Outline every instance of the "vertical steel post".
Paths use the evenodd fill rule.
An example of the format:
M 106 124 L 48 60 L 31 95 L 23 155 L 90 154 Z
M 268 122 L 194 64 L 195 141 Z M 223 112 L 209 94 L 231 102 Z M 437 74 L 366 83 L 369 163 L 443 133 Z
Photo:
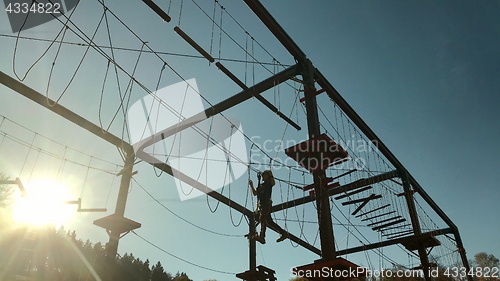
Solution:
M 457 246 L 462 262 L 462 263 L 466 270 L 466 272 L 470 272 L 470 267 L 469 262 L 467 258 L 465 249 L 460 235 L 458 231 L 458 229 L 454 229 L 453 232 Z M 467 280 L 469 281 L 473 281 L 474 279 L 472 275 L 468 274 L 467 275 Z
M 249 216 L 249 233 L 250 237 L 249 242 L 249 255 L 250 253 L 249 262 L 249 268 L 250 272 L 255 273 L 256 271 L 256 241 L 254 238 L 256 234 L 256 226 L 255 213 L 253 213 L 253 214 Z M 247 280 L 250 281 L 256 281 L 254 280 Z
M 321 183 L 321 179 L 325 177 L 325 171 L 321 171 L 313 174 L 314 180 L 318 218 L 319 230 L 321 246 L 321 254 L 323 260 L 330 260 L 336 258 L 336 251 L 334 243 L 334 238 L 332 222 L 328 192 Z M 314 69 L 312 63 L 307 59 L 300 62 L 302 67 L 302 74 L 304 85 L 305 102 L 307 117 L 309 139 L 312 139 L 320 135 L 320 126 L 317 108 L 315 83 L 314 76 Z
M 121 172 L 121 179 L 119 192 L 115 209 L 115 215 L 123 218 L 124 216 L 130 183 L 132 175 L 132 171 L 135 159 L 135 153 L 131 150 L 127 150 L 129 151 L 125 151 L 125 161 L 124 166 Z M 107 247 L 108 257 L 112 258 L 116 257 L 118 246 L 119 240 L 122 233 L 121 233 L 112 230 L 109 234 L 109 241 Z
M 413 191 L 412 191 L 407 171 L 403 170 L 401 173 L 402 183 L 403 181 L 404 194 L 408 207 L 409 213 L 414 234 L 417 235 L 422 234 L 420 223 L 418 217 L 415 206 L 413 195 Z M 418 248 L 418 252 L 420 259 L 425 280 L 427 281 L 431 281 L 430 272 L 430 265 L 427 254 L 426 249 L 422 244 Z

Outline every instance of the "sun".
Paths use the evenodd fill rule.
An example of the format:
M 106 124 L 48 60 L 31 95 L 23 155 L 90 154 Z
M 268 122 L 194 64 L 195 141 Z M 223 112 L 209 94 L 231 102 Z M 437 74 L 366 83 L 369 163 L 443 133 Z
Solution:
M 64 204 L 65 201 L 71 198 L 71 194 L 69 188 L 66 186 L 53 180 L 47 179 L 33 180 L 29 185 L 26 186 L 27 193 L 27 197 L 18 197 L 13 206 L 13 218 L 20 223 L 25 223 L 37 226 L 46 225 L 52 225 L 59 227 L 69 221 L 72 215 L 75 211 L 73 206 Z

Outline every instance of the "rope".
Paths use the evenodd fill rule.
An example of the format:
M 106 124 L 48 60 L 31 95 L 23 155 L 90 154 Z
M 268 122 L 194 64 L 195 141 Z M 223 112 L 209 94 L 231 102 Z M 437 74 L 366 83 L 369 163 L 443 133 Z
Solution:
M 111 193 L 116 177 L 112 177 L 112 182 L 111 182 L 109 190 L 107 195 L 106 200 L 104 205 L 107 207 L 108 205 L 109 200 Z M 115 175 L 118 171 L 119 168 L 121 168 L 117 165 L 115 169 Z
M 230 157 L 228 154 L 227 159 L 226 170 L 229 171 L 231 178 L 229 182 L 228 187 L 229 193 L 228 191 L 229 205 L 229 210 L 231 221 L 234 227 L 238 227 L 241 223 L 245 215 L 242 213 L 238 223 L 235 224 L 233 219 L 232 212 L 232 208 L 230 204 L 232 202 L 231 197 L 231 183 L 233 179 L 234 181 L 234 174 L 231 170 Z M 228 150 L 231 151 L 232 138 L 233 134 L 233 130 L 234 126 L 231 126 L 230 136 L 229 141 L 229 146 Z M 248 187 L 246 190 L 246 194 L 244 207 L 246 208 L 248 199 Z M 225 178 L 226 180 L 226 175 Z
M 89 161 L 89 164 L 88 164 L 86 173 L 84 179 L 80 193 L 80 198 L 83 198 L 83 194 L 85 189 L 85 185 L 88 177 L 89 172 L 89 168 L 91 164 L 92 160 L 92 156 Z
M 54 66 L 60 51 L 62 44 L 59 44 L 59 47 L 57 51 L 56 55 L 52 64 L 48 80 L 46 91 L 46 98 L 47 104 L 51 107 L 55 106 L 60 100 L 64 95 L 73 81 L 77 74 L 90 48 L 90 45 L 87 47 L 81 59 L 80 60 L 76 69 L 73 73 L 69 81 L 62 92 L 52 105 L 50 102 L 49 95 L 49 88 Z M 102 16 L 92 36 L 91 41 L 93 41 L 102 22 Z M 61 41 L 64 40 L 64 36 L 66 35 L 67 28 L 65 28 L 64 31 Z M 70 16 L 70 18 L 74 11 L 75 10 L 73 10 Z
M 183 2 L 185 1 L 181 0 L 180 5 L 179 14 L 178 25 L 180 28 L 181 22 L 182 13 L 183 7 Z
M 28 181 L 31 182 L 32 176 L 34 171 L 40 155 L 41 150 L 39 149 L 38 149 L 36 158 L 35 159 L 32 170 L 31 171 Z
M 170 213 L 176 217 L 190 225 L 195 227 L 201 230 L 214 234 L 227 237 L 244 237 L 244 235 L 234 234 L 228 234 L 216 232 L 202 227 L 197 225 L 197 224 L 191 222 L 175 213 L 169 208 L 165 205 L 163 204 L 149 192 L 134 178 L 131 179 L 147 194 L 147 195 L 163 208 Z
M 179 53 L 161 51 L 157 51 L 143 50 L 144 53 L 153 54 L 173 56 L 180 57 L 201 59 L 206 60 L 205 56 Z M 273 62 L 266 62 L 262 61 L 258 62 L 253 60 L 244 60 L 233 58 L 224 58 L 222 57 L 218 60 L 223 61 L 241 63 L 254 64 L 261 64 L 271 66 L 273 65 Z M 76 46 L 81 47 L 86 47 L 90 44 L 79 43 L 67 41 L 58 40 L 56 39 L 54 43 L 59 43 L 63 44 Z M 52 42 L 52 39 L 48 39 L 38 38 L 26 36 L 19 36 L 19 39 L 35 41 L 42 42 Z M 141 50 L 139 49 L 130 48 L 126 47 L 119 47 L 113 46 L 114 51 L 140 52 Z M 98 45 L 94 43 L 92 44 L 95 48 L 104 49 L 110 49 L 111 47 L 104 45 Z M 0 34 L 0 37 L 12 38 L 16 39 L 16 35 L 5 34 Z M 283 67 L 289 67 L 293 65 L 284 64 Z
M 187 196 L 188 196 L 193 192 L 194 188 L 192 186 L 188 193 L 185 193 L 182 187 L 182 181 L 180 180 L 178 181 L 179 185 L 179 188 L 184 195 Z M 181 111 L 180 113 L 182 114 L 184 107 L 187 95 L 187 92 L 190 86 L 191 85 L 187 85 L 186 88 L 184 95 L 184 96 L 181 107 Z M 178 153 L 179 156 L 181 155 L 182 133 L 183 132 L 179 132 L 175 135 L 179 134 L 179 138 Z M 181 158 L 178 158 L 178 169 L 181 170 L 180 159 Z M 179 121 L 177 124 L 177 128 L 179 128 L 180 122 L 181 121 L 179 117 Z
M 26 14 L 26 18 L 25 18 L 21 27 L 17 34 L 16 39 L 13 55 L 13 72 L 16 77 L 19 81 L 23 81 L 25 80 L 27 76 L 38 62 L 44 57 L 55 42 L 63 30 L 65 30 L 68 22 L 71 17 L 76 10 L 78 6 L 79 2 L 77 2 L 74 8 L 70 14 L 66 23 L 64 23 L 62 28 L 60 29 L 58 33 L 51 42 L 47 48 L 38 59 L 36 59 L 34 63 L 30 66 L 22 78 L 17 74 L 16 67 L 16 60 L 19 38 L 20 40 L 20 34 L 24 27 L 28 18 L 29 14 L 29 13 Z
M 220 273 L 231 275 L 235 275 L 237 273 L 218 270 L 217 270 L 203 266 L 197 264 L 189 261 L 173 254 L 167 251 L 153 243 L 138 234 L 133 230 L 131 232 L 141 239 L 145 242 L 156 248 L 162 252 L 170 256 L 189 264 L 196 267 L 210 271 Z
M 35 133 L 31 143 L 29 147 L 29 149 L 22 166 L 21 169 L 20 174 L 19 172 L 19 177 L 20 177 L 22 173 L 29 156 L 30 153 L 33 147 L 34 142 L 37 136 L 37 134 Z
M 215 25 L 216 7 L 217 7 L 216 2 L 217 4 L 217 0 L 214 0 L 213 12 L 212 19 L 211 35 L 210 44 L 209 54 L 212 55 L 213 45 Z

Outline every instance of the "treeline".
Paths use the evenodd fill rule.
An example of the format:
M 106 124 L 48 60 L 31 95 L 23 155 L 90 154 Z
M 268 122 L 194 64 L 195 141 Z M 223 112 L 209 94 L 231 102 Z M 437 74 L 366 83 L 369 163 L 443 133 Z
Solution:
M 174 275 L 165 271 L 159 260 L 156 264 L 151 265 L 149 260 L 143 261 L 129 253 L 118 257 L 111 257 L 106 254 L 105 246 L 98 242 L 93 244 L 88 240 L 84 242 L 76 237 L 76 233 L 64 230 L 64 228 L 57 230 L 53 227 L 38 228 L 30 227 L 16 227 L 16 228 L 0 230 L 0 280 L 8 281 L 12 280 L 63 281 L 83 280 L 88 281 L 94 280 L 149 281 L 191 281 L 186 274 L 178 272 Z

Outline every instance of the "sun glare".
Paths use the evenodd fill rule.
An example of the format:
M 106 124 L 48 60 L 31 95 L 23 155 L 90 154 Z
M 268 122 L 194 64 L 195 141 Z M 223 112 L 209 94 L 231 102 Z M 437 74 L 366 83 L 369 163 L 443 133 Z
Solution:
M 19 197 L 15 202 L 13 208 L 13 215 L 15 220 L 21 223 L 26 223 L 38 226 L 51 224 L 58 227 L 67 222 L 75 211 L 75 206 L 64 204 L 64 201 L 71 199 L 71 193 L 67 187 L 55 181 L 46 179 L 34 181 L 27 186 L 26 187 L 28 195 L 27 197 Z

